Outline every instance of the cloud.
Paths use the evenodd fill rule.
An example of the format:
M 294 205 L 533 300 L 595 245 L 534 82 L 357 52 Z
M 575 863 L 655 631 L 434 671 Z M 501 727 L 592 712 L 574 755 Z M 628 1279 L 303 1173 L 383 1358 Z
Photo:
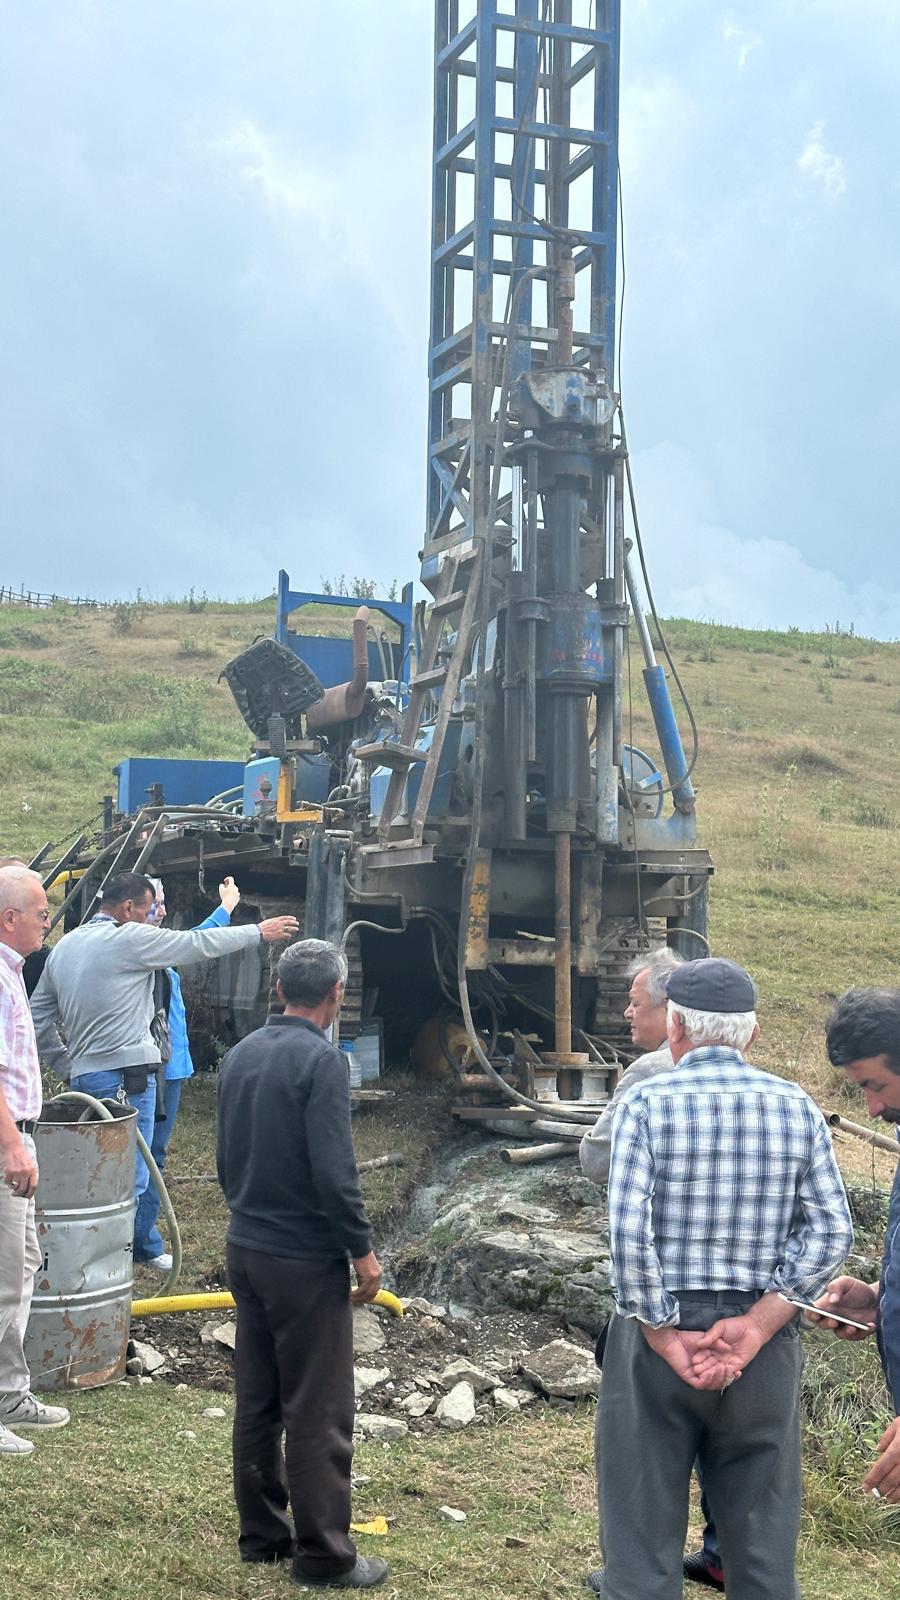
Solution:
M 722 33 L 725 43 L 731 46 L 735 54 L 739 71 L 743 70 L 754 51 L 761 45 L 762 41 L 759 36 L 749 33 L 732 20 L 726 19 L 723 25 Z
M 834 203 L 847 189 L 846 167 L 843 160 L 829 151 L 824 142 L 825 122 L 817 121 L 811 128 L 796 163 L 797 167 L 810 181 L 821 189 L 829 203 Z
M 812 564 L 787 540 L 767 534 L 742 539 L 718 520 L 713 485 L 697 458 L 668 442 L 635 455 L 634 466 L 642 533 L 657 605 L 661 614 L 694 617 L 750 628 L 796 628 L 817 632 L 837 623 L 863 636 L 890 639 L 900 638 L 900 592 L 872 582 L 850 585 L 830 570 Z

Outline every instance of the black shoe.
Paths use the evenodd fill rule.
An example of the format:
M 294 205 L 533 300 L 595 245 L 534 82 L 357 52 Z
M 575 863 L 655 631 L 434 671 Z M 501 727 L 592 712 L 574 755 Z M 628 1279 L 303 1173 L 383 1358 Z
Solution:
M 380 1557 L 358 1556 L 354 1567 L 347 1572 L 327 1579 L 314 1579 L 305 1574 L 295 1563 L 291 1571 L 291 1577 L 296 1584 L 316 1588 L 336 1587 L 357 1588 L 369 1588 L 380 1584 L 387 1577 L 389 1569 L 387 1563 Z
M 724 1578 L 718 1569 L 711 1568 L 703 1551 L 699 1551 L 690 1554 L 684 1558 L 683 1565 L 684 1577 L 689 1580 L 715 1589 L 721 1592 L 725 1590 Z
M 595 1595 L 603 1596 L 603 1586 L 604 1575 L 602 1569 L 594 1569 L 587 1574 L 584 1583 Z

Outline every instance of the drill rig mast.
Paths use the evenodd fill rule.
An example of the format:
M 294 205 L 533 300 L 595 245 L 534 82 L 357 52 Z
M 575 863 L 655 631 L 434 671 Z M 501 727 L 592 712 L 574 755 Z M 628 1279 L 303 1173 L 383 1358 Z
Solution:
M 523 1117 L 560 1099 L 575 1120 L 589 1121 L 627 1044 L 624 969 L 635 953 L 664 938 L 690 956 L 704 953 L 709 855 L 697 847 L 690 771 L 632 574 L 626 535 L 627 452 L 615 371 L 620 1 L 611 0 L 436 0 L 426 539 L 419 556 L 428 603 L 370 601 L 400 636 L 373 648 L 366 614 L 355 618 L 353 645 L 294 632 L 295 615 L 316 596 L 279 579 L 276 637 L 244 653 L 226 671 L 257 745 L 234 798 L 223 803 L 218 779 L 177 810 L 157 791 L 139 812 L 123 802 L 68 899 L 68 921 L 87 914 L 101 878 L 128 865 L 162 874 L 183 924 L 201 915 L 204 862 L 237 875 L 245 899 L 265 910 L 302 910 L 305 934 L 344 942 L 351 955 L 353 1001 L 341 1021 L 351 1038 L 361 1009 L 379 1012 L 401 1050 L 419 1023 L 446 1004 L 461 1008 L 480 1073 L 463 1074 L 470 1112 L 485 1116 L 500 1096 L 519 1100 Z M 660 756 L 649 756 L 624 741 L 630 604 Z

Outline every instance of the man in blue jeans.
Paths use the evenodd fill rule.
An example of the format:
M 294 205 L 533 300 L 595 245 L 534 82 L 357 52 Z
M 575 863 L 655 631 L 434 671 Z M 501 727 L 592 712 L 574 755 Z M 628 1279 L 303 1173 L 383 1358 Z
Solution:
M 169 1038 L 169 1057 L 159 1071 L 164 1072 L 165 1085 L 164 1115 L 156 1117 L 151 1144 L 151 1153 L 160 1171 L 164 1170 L 170 1141 L 179 1109 L 183 1082 L 194 1074 L 194 1068 L 190 1053 L 185 1006 L 179 976 L 173 967 L 165 971 L 168 989 L 167 1013 Z M 134 1261 L 164 1273 L 171 1271 L 173 1257 L 166 1250 L 157 1224 L 161 1198 L 151 1175 L 137 1205 L 134 1230 Z M 229 926 L 232 912 L 240 899 L 240 892 L 230 876 L 219 887 L 220 905 L 198 926 L 200 930 Z M 161 927 L 166 915 L 165 893 L 161 880 L 152 878 L 155 896 L 148 921 L 155 927 Z
M 156 1104 L 156 1076 L 160 1066 L 160 1049 L 152 1034 L 154 973 L 171 966 L 192 964 L 255 946 L 261 940 L 268 943 L 286 939 L 300 929 L 295 917 L 275 917 L 257 924 L 177 932 L 158 929 L 148 923 L 156 892 L 150 879 L 140 873 L 118 873 L 105 884 L 98 911 L 87 923 L 68 934 L 53 948 L 31 1003 L 39 1050 L 46 1065 L 71 1082 L 72 1089 L 130 1104 L 138 1113 L 137 1125 L 148 1147 L 152 1144 Z M 137 1151 L 135 1196 L 138 1203 L 150 1178 L 145 1160 Z

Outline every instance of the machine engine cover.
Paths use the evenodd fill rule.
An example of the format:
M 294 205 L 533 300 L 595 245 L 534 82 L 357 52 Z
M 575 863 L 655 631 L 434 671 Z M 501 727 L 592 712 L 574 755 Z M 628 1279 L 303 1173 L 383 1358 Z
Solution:
M 292 722 L 324 696 L 324 689 L 318 678 L 304 662 L 285 646 L 271 637 L 258 640 L 226 665 L 221 674 L 226 680 L 244 720 L 256 737 L 263 739 L 267 737 L 270 716 L 280 716 Z

